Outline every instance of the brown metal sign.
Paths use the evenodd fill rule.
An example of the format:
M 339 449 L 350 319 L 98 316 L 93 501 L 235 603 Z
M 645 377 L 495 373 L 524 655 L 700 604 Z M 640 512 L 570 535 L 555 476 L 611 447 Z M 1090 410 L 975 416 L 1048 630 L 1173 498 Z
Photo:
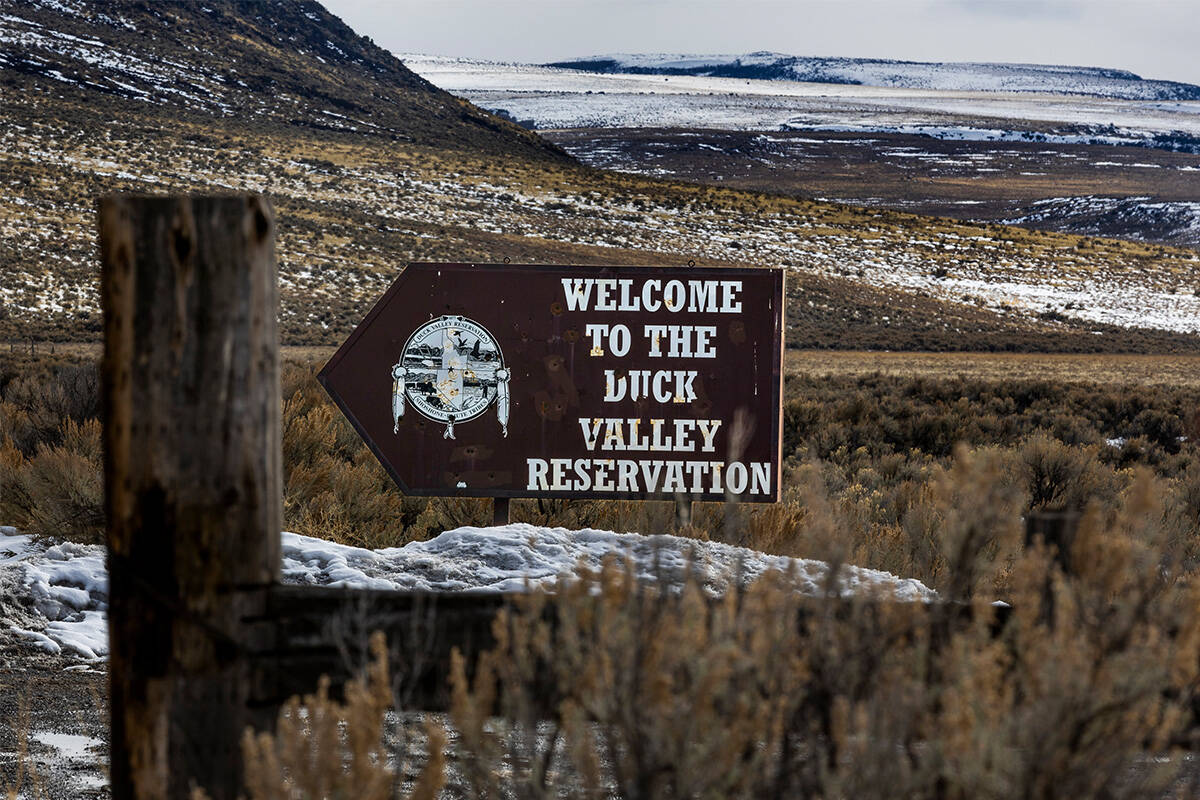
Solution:
M 775 501 L 779 495 L 783 272 L 776 268 L 669 268 L 415 263 L 409 265 L 319 374 L 322 384 L 404 492 L 417 495 Z

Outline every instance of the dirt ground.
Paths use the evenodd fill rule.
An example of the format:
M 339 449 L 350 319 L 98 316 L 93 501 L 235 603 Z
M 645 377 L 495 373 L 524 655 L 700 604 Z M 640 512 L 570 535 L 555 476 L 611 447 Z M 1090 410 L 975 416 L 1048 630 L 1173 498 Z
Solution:
M 15 790 L 20 798 L 54 800 L 96 800 L 110 796 L 107 786 L 107 666 L 39 652 L 7 631 L 0 631 L 0 797 Z

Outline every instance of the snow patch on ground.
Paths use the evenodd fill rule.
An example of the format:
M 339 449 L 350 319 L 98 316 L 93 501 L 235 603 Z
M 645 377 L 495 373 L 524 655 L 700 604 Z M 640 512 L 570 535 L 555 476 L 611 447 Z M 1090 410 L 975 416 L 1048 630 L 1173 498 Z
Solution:
M 38 731 L 30 734 L 30 740 L 57 750 L 63 758 L 72 761 L 84 760 L 90 757 L 94 749 L 101 748 L 105 745 L 101 740 L 83 735 L 59 733 L 47 731 Z
M 1043 225 L 1076 231 L 1083 231 L 1100 236 L 1107 235 L 1110 229 L 1136 222 L 1145 229 L 1157 230 L 1161 236 L 1171 236 L 1176 240 L 1189 245 L 1200 245 L 1200 202 L 1156 202 L 1148 197 L 1102 197 L 1086 195 L 1045 198 L 1035 202 L 1026 213 L 1001 221 L 1006 224 L 1023 225 Z M 1113 162 L 1117 166 L 1148 166 L 1137 164 L 1125 165 Z
M 283 535 L 283 569 L 285 582 L 364 588 L 504 592 L 525 590 L 526 585 L 548 588 L 580 568 L 597 571 L 608 557 L 628 559 L 639 579 L 663 581 L 677 587 L 690 572 L 709 592 L 722 592 L 733 582 L 749 583 L 770 570 L 795 571 L 798 591 L 812 596 L 824 593 L 829 567 L 822 561 L 774 556 L 740 547 L 667 535 L 624 534 L 588 529 L 575 531 L 517 523 L 493 528 L 464 527 L 448 531 L 428 541 L 375 551 L 351 547 L 289 533 Z M 839 590 L 844 594 L 876 589 L 904 600 L 930 600 L 936 595 L 919 581 L 898 578 L 887 572 L 844 566 L 839 576 Z
M 608 558 L 627 559 L 639 578 L 678 587 L 689 574 L 714 594 L 738 583 L 747 584 L 772 569 L 792 573 L 798 593 L 821 596 L 830 584 L 827 564 L 820 561 L 774 556 L 739 547 L 666 535 L 645 536 L 587 529 L 578 531 L 513 524 L 494 528 L 461 527 L 428 540 L 396 548 L 369 550 L 290 533 L 282 533 L 282 576 L 285 583 L 383 590 L 518 592 L 530 587 L 553 588 L 562 577 L 577 574 L 578 569 L 598 570 Z M 0 627 L 46 651 L 92 660 L 107 657 L 107 581 L 104 547 L 66 543 L 47 545 L 6 526 L 0 529 Z M 839 571 L 836 584 L 840 595 L 875 592 L 904 601 L 931 601 L 938 595 L 920 582 L 875 570 L 846 566 Z
M 108 650 L 106 616 L 108 581 L 103 548 L 66 542 L 50 546 L 42 544 L 10 527 L 0 527 L 0 597 L 6 601 L 0 614 L 0 622 L 16 634 L 43 650 L 53 654 L 64 653 L 91 660 L 106 657 Z
M 100 739 L 90 736 L 42 730 L 30 733 L 29 741 L 36 746 L 34 757 L 41 765 L 43 770 L 48 767 L 57 771 L 63 771 L 64 766 L 70 774 L 70 782 L 76 788 L 91 792 L 101 790 L 110 785 L 105 770 L 105 757 L 106 743 Z

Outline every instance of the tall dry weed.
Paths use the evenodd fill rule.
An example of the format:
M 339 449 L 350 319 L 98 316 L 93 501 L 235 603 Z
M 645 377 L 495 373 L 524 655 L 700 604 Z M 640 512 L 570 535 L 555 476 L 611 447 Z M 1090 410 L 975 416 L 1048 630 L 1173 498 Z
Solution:
M 482 657 L 472 682 L 467 681 L 463 660 L 457 658 L 451 679 L 454 699 L 451 718 L 460 735 L 467 783 L 473 796 L 611 796 L 643 798 L 748 796 L 765 772 L 770 751 L 782 727 L 787 708 L 776 701 L 786 698 L 789 685 L 802 678 L 796 608 L 784 612 L 763 602 L 767 585 L 713 604 L 694 584 L 675 594 L 634 580 L 630 571 L 614 563 L 549 597 L 534 595 L 518 611 L 501 613 L 494 626 L 497 648 Z
M 7 723 L 12 733 L 15 749 L 11 756 L 11 765 L 6 765 L 0 775 L 0 792 L 6 800 L 50 800 L 44 778 L 30 751 L 29 745 L 31 729 L 31 713 L 27 697 L 21 696 L 17 703 L 16 714 Z
M 470 766 L 466 778 L 475 796 L 767 797 L 882 798 L 1121 798 L 1162 797 L 1184 784 L 1200 677 L 1200 590 L 1169 545 L 1162 485 L 1149 472 L 1136 475 L 1114 514 L 1094 506 L 1081 520 L 1069 562 L 1042 545 L 1020 549 L 1024 494 L 996 477 L 1005 473 L 1001 453 L 965 451 L 930 490 L 929 505 L 947 534 L 938 551 L 945 603 L 898 603 L 885 597 L 801 601 L 783 575 L 721 600 L 706 599 L 695 586 L 676 593 L 642 585 L 615 564 L 549 596 L 537 596 L 496 621 L 497 648 L 482 658 L 472 683 L 456 666 L 454 722 Z
M 991 642 L 957 641 L 945 661 L 950 692 L 938 718 L 945 734 L 941 758 L 961 783 L 964 797 L 1162 797 L 1176 782 L 1186 756 L 1176 745 L 1188 741 L 1197 724 L 1192 710 L 1198 684 L 1199 587 L 1181 578 L 1177 563 L 1165 558 L 1160 502 L 1149 476 L 1142 475 L 1112 525 L 1096 510 L 1084 516 L 1074 542 L 1073 574 L 1065 575 L 1043 547 L 1024 552 L 1012 568 L 1011 591 L 1012 614 L 1000 637 Z
M 445 731 L 434 723 L 427 724 L 427 759 L 411 788 L 404 792 L 383 736 L 388 710 L 394 705 L 383 634 L 376 634 L 371 643 L 373 658 L 364 680 L 353 680 L 346 685 L 344 703 L 330 698 L 328 681 L 323 681 L 314 694 L 292 699 L 280 710 L 275 733 L 246 733 L 242 743 L 247 800 L 413 800 L 435 800 L 444 786 L 444 765 Z M 193 795 L 199 800 L 206 796 L 202 791 Z
M 293 392 L 283 404 L 282 444 L 284 469 L 284 524 L 290 531 L 365 547 L 384 547 L 430 537 L 442 521 L 441 515 L 426 513 L 430 502 L 401 495 L 389 477 L 346 421 L 328 401 L 310 370 L 292 366 L 284 369 L 281 383 Z
M 823 597 L 801 598 L 791 577 L 776 573 L 715 600 L 693 582 L 677 588 L 637 580 L 629 567 L 616 561 L 562 583 L 555 594 L 534 593 L 515 600 L 493 623 L 495 646 L 472 665 L 457 657 L 451 669 L 453 750 L 444 757 L 434 733 L 428 769 L 447 767 L 457 790 L 471 797 L 792 798 L 1157 798 L 1194 790 L 1200 688 L 1200 584 L 1177 542 L 1177 506 L 1188 506 L 1194 488 L 1142 470 L 1125 477 L 1127 488 L 1106 504 L 1090 503 L 1064 553 L 1021 536 L 1029 499 L 1025 482 L 1014 478 L 1015 453 L 1001 448 L 960 449 L 912 501 L 902 536 L 925 537 L 941 601 L 915 604 L 870 594 L 842 597 L 835 573 L 853 547 L 838 537 L 873 528 L 862 499 L 830 496 L 816 466 L 797 476 L 796 512 L 764 517 L 773 537 L 782 529 L 833 563 Z M 360 791 L 385 784 L 382 711 L 389 701 L 378 661 L 366 688 L 350 687 L 346 706 L 333 705 L 324 691 L 287 708 L 275 738 L 248 739 L 247 760 L 254 763 L 257 798 L 339 796 L 330 764 L 341 764 Z

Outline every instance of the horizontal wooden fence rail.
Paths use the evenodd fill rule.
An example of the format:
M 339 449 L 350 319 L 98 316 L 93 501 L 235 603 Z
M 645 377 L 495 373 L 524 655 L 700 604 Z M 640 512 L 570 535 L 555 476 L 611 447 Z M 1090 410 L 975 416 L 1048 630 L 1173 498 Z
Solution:
M 249 663 L 244 654 L 250 632 L 241 624 L 280 574 L 282 484 L 274 215 L 267 201 L 252 195 L 166 197 L 118 195 L 101 198 L 98 207 L 105 342 L 102 370 L 108 562 L 110 570 L 109 628 L 110 646 L 111 783 L 114 800 L 187 797 L 194 782 L 218 800 L 234 800 L 241 787 L 240 737 L 246 726 L 259 721 L 248 711 Z
M 334 691 L 347 680 L 358 675 L 369 660 L 368 643 L 373 632 L 382 631 L 387 635 L 392 676 L 397 680 L 398 700 L 408 709 L 442 711 L 449 708 L 448 681 L 452 649 L 458 649 L 469 662 L 494 644 L 492 625 L 495 615 L 511 601 L 499 593 L 441 593 L 394 591 L 372 591 L 306 586 L 273 586 L 266 595 L 262 616 L 246 618 L 245 624 L 258 648 L 249 654 L 252 659 L 253 686 L 248 703 L 272 713 L 291 696 L 313 691 L 322 675 L 330 677 Z
M 444 711 L 450 707 L 448 679 L 452 650 L 459 650 L 468 666 L 468 678 L 476 657 L 495 646 L 493 626 L 500 610 L 519 611 L 520 593 L 370 591 L 308 586 L 272 586 L 265 594 L 261 614 L 243 621 L 257 647 L 246 654 L 252 661 L 253 688 L 247 698 L 252 708 L 273 712 L 292 696 L 313 691 L 323 675 L 330 678 L 334 693 L 345 681 L 360 675 L 370 658 L 369 643 L 372 633 L 385 632 L 398 701 L 405 710 Z M 846 621 L 854 613 L 872 615 L 880 606 L 873 601 L 796 597 L 797 621 L 802 631 L 819 614 Z M 978 608 L 966 603 L 941 604 L 935 625 L 947 635 L 971 625 Z M 993 634 L 1000 634 L 1011 615 L 1010 606 L 997 606 L 986 611 Z M 553 686 L 548 683 L 538 711 L 549 715 L 555 708 Z M 543 618 L 552 631 L 557 627 L 557 607 L 552 599 L 543 609 Z M 711 597 L 712 608 L 724 604 L 724 598 Z

